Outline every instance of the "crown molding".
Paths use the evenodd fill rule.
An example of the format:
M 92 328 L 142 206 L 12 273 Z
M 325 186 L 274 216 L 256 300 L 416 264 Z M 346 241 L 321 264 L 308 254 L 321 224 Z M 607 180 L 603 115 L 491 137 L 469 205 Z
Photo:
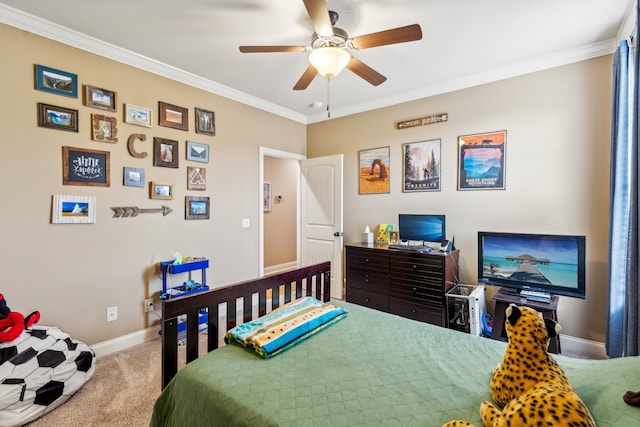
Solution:
M 286 118 L 300 123 L 307 124 L 307 116 L 301 114 L 231 88 L 136 53 L 108 43 L 16 9 L 0 4 L 0 22 L 97 55 L 132 66 L 139 69 L 221 96 Z

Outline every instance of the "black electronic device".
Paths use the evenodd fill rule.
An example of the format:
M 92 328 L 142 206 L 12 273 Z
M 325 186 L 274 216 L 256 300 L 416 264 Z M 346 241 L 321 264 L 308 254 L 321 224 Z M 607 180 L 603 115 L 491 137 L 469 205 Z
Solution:
M 398 214 L 399 239 L 402 241 L 430 243 L 435 244 L 436 250 L 441 242 L 446 239 L 446 224 L 445 215 L 435 214 Z
M 512 233 L 498 232 L 478 232 L 478 282 L 503 287 L 506 293 L 510 289 L 516 292 L 524 291 L 535 291 L 558 295 L 582 298 L 586 298 L 586 236 Z

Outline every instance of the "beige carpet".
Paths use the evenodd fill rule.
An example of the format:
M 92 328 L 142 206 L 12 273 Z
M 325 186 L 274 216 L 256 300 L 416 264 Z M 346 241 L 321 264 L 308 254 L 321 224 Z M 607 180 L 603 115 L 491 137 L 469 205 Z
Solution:
M 149 342 L 115 353 L 97 359 L 94 376 L 73 396 L 63 405 L 28 425 L 30 427 L 74 426 L 149 426 L 154 401 L 161 392 L 161 363 L 160 359 L 161 341 L 157 338 Z

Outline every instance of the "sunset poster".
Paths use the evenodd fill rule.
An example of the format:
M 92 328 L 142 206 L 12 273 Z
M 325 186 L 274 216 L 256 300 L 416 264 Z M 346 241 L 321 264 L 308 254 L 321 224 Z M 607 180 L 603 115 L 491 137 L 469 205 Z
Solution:
M 359 153 L 359 194 L 377 194 L 390 192 L 389 174 L 390 154 L 390 147 L 385 147 L 362 150 Z
M 458 166 L 458 190 L 505 189 L 505 175 L 506 131 L 497 131 L 495 132 L 458 136 L 459 159 Z

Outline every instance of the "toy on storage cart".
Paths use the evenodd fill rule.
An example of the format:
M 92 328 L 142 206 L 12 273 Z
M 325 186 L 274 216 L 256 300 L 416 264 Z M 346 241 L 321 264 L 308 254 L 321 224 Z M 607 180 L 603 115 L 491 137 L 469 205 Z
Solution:
M 162 274 L 162 289 L 161 300 L 183 297 L 192 294 L 209 290 L 209 286 L 206 283 L 206 270 L 209 266 L 209 260 L 205 258 L 190 258 L 178 264 L 174 261 L 165 261 L 160 263 Z M 181 285 L 172 287 L 168 287 L 168 275 L 190 272 L 190 271 L 201 270 L 201 283 L 198 283 L 194 280 L 187 280 Z M 199 315 L 199 322 L 200 330 L 206 329 L 207 321 L 207 312 L 204 308 Z M 186 329 L 186 325 L 183 321 L 178 324 L 178 331 L 182 332 Z

